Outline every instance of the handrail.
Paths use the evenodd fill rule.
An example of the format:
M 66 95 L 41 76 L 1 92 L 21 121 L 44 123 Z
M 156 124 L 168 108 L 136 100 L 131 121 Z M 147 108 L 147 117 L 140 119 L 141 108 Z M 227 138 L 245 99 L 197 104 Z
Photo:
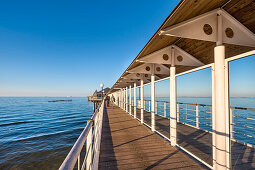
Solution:
M 59 170 L 69 170 L 73 169 L 79 156 L 85 142 L 89 132 L 92 127 L 92 122 L 90 121 L 86 126 L 77 140 L 71 150 L 68 154 L 64 161 L 60 167 Z
M 76 163 L 80 156 L 80 153 L 91 131 L 94 124 L 95 119 L 98 114 L 100 114 L 102 110 L 100 110 L 102 105 L 103 108 L 104 106 L 104 99 L 100 104 L 95 112 L 87 122 L 87 124 L 77 140 L 70 151 L 65 159 L 61 165 L 59 169 L 60 170 L 69 170 L 73 169 Z M 92 149 L 91 147 L 87 149 Z M 92 143 L 91 144 L 92 146 Z M 90 163 L 91 165 L 91 162 Z
M 205 106 L 212 107 L 212 105 L 202 104 L 188 103 L 181 102 L 177 102 L 177 104 L 184 104 L 189 105 L 193 105 L 197 106 L 195 105 L 201 106 Z M 229 107 L 233 109 L 248 110 L 255 111 L 255 108 L 251 108 L 239 107 Z M 171 103 L 168 101 L 161 101 L 155 100 L 155 102 Z M 144 101 L 150 101 L 152 100 L 144 99 Z M 139 100 L 141 99 L 136 99 Z

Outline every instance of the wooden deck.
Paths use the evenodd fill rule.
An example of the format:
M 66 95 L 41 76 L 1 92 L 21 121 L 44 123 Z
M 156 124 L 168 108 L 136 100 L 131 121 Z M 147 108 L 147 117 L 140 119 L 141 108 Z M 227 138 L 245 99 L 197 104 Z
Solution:
M 175 148 L 170 146 L 169 142 L 168 142 L 158 135 L 143 125 L 138 121 L 134 119 L 124 111 L 118 107 L 111 105 L 104 114 L 100 158 L 99 165 L 100 169 L 112 169 L 110 170 L 119 169 L 195 169 L 193 170 L 202 169 L 206 169 L 193 159 L 186 154 L 179 150 Z
M 212 134 L 203 130 L 190 126 L 178 122 L 177 127 L 177 142 L 179 145 L 198 157 L 210 165 L 212 165 Z M 232 169 L 244 170 L 249 169 L 255 169 L 255 148 L 243 145 L 243 144 L 232 141 L 231 144 L 231 153 Z M 168 138 L 169 138 L 170 134 L 170 123 L 169 119 L 156 114 L 155 117 L 155 125 L 156 130 Z M 144 110 L 144 123 L 151 127 L 151 113 Z M 141 118 L 140 109 L 137 109 L 137 118 L 139 119 Z M 134 108 L 132 108 L 132 113 L 134 113 Z

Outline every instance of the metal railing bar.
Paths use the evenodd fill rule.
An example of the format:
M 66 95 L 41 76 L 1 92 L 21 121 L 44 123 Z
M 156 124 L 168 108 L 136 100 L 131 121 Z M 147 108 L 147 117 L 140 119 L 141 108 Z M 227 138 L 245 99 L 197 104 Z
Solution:
M 255 129 L 254 127 L 247 126 L 235 123 L 230 124 L 233 125 L 244 127 Z
M 204 106 L 211 107 L 213 106 L 211 105 L 203 104 L 199 104 L 189 103 L 177 102 L 177 104 L 179 104 L 183 105 L 181 104 L 186 105 L 196 105 L 206 107 Z M 251 108 L 237 107 L 231 107 L 229 108 L 235 109 L 244 110 L 248 110 L 255 111 L 255 108 Z M 171 103 L 169 101 L 157 101 L 155 102 L 160 102 Z M 146 99 L 143 101 L 152 101 L 147 99 Z M 209 113 L 211 113 L 210 111 Z
M 176 73 L 176 77 L 180 76 L 194 72 L 208 68 L 212 66 L 212 64 L 206 64 L 208 65 L 201 66 L 187 71 L 177 74 Z
M 254 118 L 250 118 L 241 116 L 232 116 L 235 117 L 246 119 L 251 120 L 255 120 Z
M 250 135 L 247 135 L 239 132 L 233 131 L 231 132 L 235 133 L 240 134 L 244 136 L 250 137 L 255 139 L 255 137 Z
M 84 159 L 81 170 L 84 170 L 86 165 L 87 157 L 89 152 L 86 152 L 86 154 L 84 158 Z M 90 150 L 91 146 L 91 145 L 90 143 L 88 150 Z
M 206 113 L 211 113 L 213 112 L 202 111 L 204 110 L 199 110 L 199 112 Z
M 187 115 L 191 116 L 196 117 L 196 115 L 188 114 L 184 114 Z
M 201 122 L 198 124 L 203 124 L 209 126 L 213 126 L 211 124 L 201 123 Z
M 231 61 L 246 57 L 250 56 L 255 54 L 255 50 L 250 51 L 245 53 L 242 53 L 242 54 L 227 58 L 228 59 L 224 59 L 227 61 Z
M 76 141 L 72 148 L 63 162 L 60 167 L 59 170 L 66 170 L 73 169 L 77 161 L 80 154 L 89 133 L 92 129 L 93 123 L 92 121 L 88 121 L 87 124 L 77 140 Z M 104 101 L 100 103 L 100 104 L 93 115 L 92 115 L 90 120 L 93 120 L 93 122 L 98 114 L 99 114 L 101 106 L 102 107 L 104 107 L 103 102 L 104 104 Z M 93 139 L 93 136 L 92 137 Z
M 212 119 L 207 117 L 201 116 L 197 116 L 200 118 L 211 120 Z
M 92 127 L 92 122 L 89 122 L 86 126 L 82 133 L 81 134 L 78 139 L 75 143 L 71 150 L 67 156 L 59 169 L 61 170 L 68 169 L 73 169 L 73 167 L 74 167 L 77 160 L 79 154 L 82 149 L 87 137 L 89 132 Z M 69 168 L 70 167 L 72 168 Z

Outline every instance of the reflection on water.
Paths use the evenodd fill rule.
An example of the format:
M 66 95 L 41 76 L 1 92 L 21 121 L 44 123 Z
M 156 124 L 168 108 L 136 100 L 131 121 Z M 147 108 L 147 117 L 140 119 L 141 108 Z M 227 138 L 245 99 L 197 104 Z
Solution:
M 72 102 L 47 102 L 50 100 L 56 100 L 65 99 L 67 98 L 55 97 L 0 97 L 0 169 L 57 169 L 60 165 L 76 140 L 85 126 L 92 113 L 92 104 L 87 101 L 87 98 L 72 97 Z

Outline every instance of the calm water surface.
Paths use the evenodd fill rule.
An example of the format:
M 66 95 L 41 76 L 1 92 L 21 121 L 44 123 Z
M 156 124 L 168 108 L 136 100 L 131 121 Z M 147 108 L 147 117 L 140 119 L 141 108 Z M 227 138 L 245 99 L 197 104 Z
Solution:
M 74 97 L 70 98 L 36 97 L 0 97 L 0 169 L 58 169 L 65 157 L 68 153 L 85 126 L 87 121 L 92 114 L 92 104 L 87 101 L 87 98 L 80 98 Z M 233 122 L 239 126 L 234 125 L 233 130 L 238 132 L 234 134 L 234 138 L 240 141 L 255 145 L 255 111 L 241 110 L 234 109 L 233 112 L 234 117 Z M 194 126 L 196 122 L 195 115 L 195 106 L 180 105 L 180 121 Z M 200 121 L 199 127 L 206 130 L 211 130 L 211 107 L 199 107 L 199 123 Z M 231 106 L 255 108 L 255 98 L 231 98 Z M 211 98 L 204 98 L 184 97 L 182 98 L 178 98 L 178 102 L 198 104 L 211 104 Z M 163 103 L 158 103 L 157 113 L 163 115 L 164 113 L 164 108 Z M 58 100 L 60 99 L 72 99 L 72 102 L 47 102 L 51 100 Z M 160 97 L 155 100 L 164 101 L 169 101 L 169 98 Z M 167 104 L 167 117 L 169 117 L 170 110 L 170 106 Z M 249 120 L 241 118 L 239 117 L 249 117 Z M 243 136 L 244 133 L 253 137 Z M 148 102 L 146 105 L 146 110 L 148 110 Z M 188 114 L 185 109 L 189 109 Z
M 87 101 L 85 97 L 81 98 L 75 97 L 70 98 L 52 97 L 0 97 L 0 169 L 57 169 L 60 165 L 85 126 L 87 121 L 92 114 L 92 109 L 93 105 Z M 47 102 L 51 100 L 58 100 L 60 99 L 72 99 L 72 102 Z

